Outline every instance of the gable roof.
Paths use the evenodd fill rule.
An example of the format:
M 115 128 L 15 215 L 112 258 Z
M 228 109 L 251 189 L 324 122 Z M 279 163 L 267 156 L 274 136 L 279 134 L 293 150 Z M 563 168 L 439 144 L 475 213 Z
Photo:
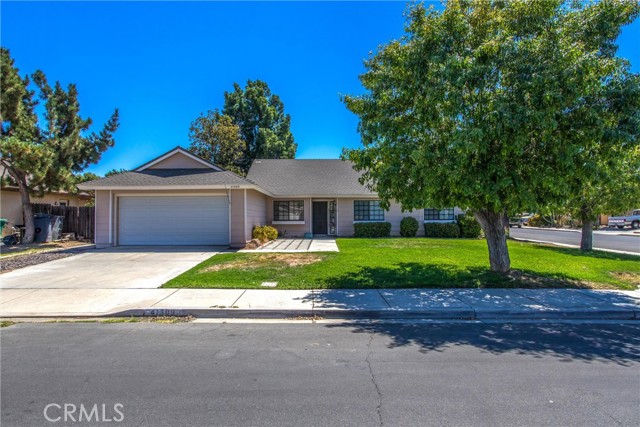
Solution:
M 208 169 L 213 169 L 219 171 L 223 171 L 224 169 L 205 159 L 192 153 L 181 147 L 178 146 L 173 149 L 134 169 L 134 171 L 141 171 L 145 170 L 158 163 L 168 158 L 177 154 L 182 154 L 201 164 L 203 168 Z
M 146 169 L 141 171 L 124 172 L 106 177 L 98 180 L 90 181 L 78 185 L 79 188 L 88 190 L 103 189 L 140 189 L 193 188 L 223 188 L 236 185 L 240 188 L 254 188 L 254 184 L 230 171 L 220 171 L 209 169 Z
M 312 196 L 316 197 L 325 196 L 373 196 L 377 194 L 369 190 L 357 181 L 362 174 L 353 169 L 351 162 L 336 159 L 316 160 L 284 159 L 258 159 L 253 161 L 247 176 L 249 180 L 276 196 Z

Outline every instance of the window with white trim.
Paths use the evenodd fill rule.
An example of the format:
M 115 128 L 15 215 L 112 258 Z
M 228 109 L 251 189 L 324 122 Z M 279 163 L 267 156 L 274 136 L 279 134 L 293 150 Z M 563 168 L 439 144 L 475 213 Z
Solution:
M 424 221 L 431 220 L 448 220 L 452 221 L 455 220 L 454 208 L 437 209 L 429 208 L 424 208 Z
M 354 221 L 384 221 L 384 212 L 380 205 L 379 200 L 354 200 Z
M 289 201 L 274 201 L 274 207 L 273 211 L 274 215 L 274 221 L 304 221 L 304 200 L 291 200 Z

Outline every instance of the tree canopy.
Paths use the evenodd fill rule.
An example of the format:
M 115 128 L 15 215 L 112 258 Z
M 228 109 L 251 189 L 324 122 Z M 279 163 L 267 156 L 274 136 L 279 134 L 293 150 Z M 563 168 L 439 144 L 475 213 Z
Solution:
M 472 211 L 482 226 L 487 238 L 492 271 L 507 272 L 510 264 L 504 228 L 506 213 L 524 211 L 530 207 L 566 199 L 572 195 L 575 180 L 588 175 L 589 168 L 576 168 L 581 154 L 596 156 L 598 151 L 587 148 L 600 143 L 598 135 L 606 130 L 615 131 L 613 126 L 584 129 L 576 124 L 594 120 L 593 110 L 582 106 L 597 93 L 608 100 L 602 107 L 614 119 L 619 118 L 605 87 L 619 83 L 629 64 L 615 57 L 615 40 L 622 26 L 632 21 L 638 13 L 637 2 L 601 2 L 584 6 L 560 1 L 516 2 L 473 0 L 450 0 L 443 12 L 417 4 L 409 7 L 405 36 L 383 46 L 365 62 L 367 71 L 359 78 L 367 91 L 364 95 L 344 97 L 347 108 L 360 117 L 359 127 L 363 148 L 345 150 L 344 157 L 354 161 L 356 169 L 363 171 L 363 181 L 378 192 L 384 205 L 395 199 L 406 209 L 459 206 Z M 633 138 L 625 138 L 628 144 L 637 144 L 637 130 Z
M 46 191 L 68 188 L 73 185 L 75 179 L 74 174 L 80 173 L 89 165 L 98 161 L 102 153 L 114 144 L 113 134 L 118 126 L 118 110 L 114 112 L 100 132 L 88 132 L 92 124 L 92 119 L 80 117 L 77 87 L 73 84 L 69 84 L 66 89 L 57 81 L 52 88 L 42 71 L 36 71 L 31 77 L 38 91 L 39 98 L 43 103 L 43 125 L 40 124 L 36 108 L 38 101 L 35 90 L 31 89 L 31 79 L 20 76 L 8 49 L 0 47 L 0 62 L 2 82 L 1 92 L 0 115 L 2 126 L 0 137 L 0 161 L 19 188 L 21 196 L 26 229 L 24 241 L 29 244 L 34 236 L 33 218 L 30 202 L 30 194 L 41 194 Z
M 236 125 L 231 117 L 222 114 L 217 110 L 208 111 L 206 115 L 202 115 L 192 122 L 189 133 L 190 146 L 189 150 L 195 154 L 208 160 L 226 169 L 240 174 L 244 174 L 242 167 L 244 163 L 245 146 L 246 146 L 238 125 Z
M 246 172 L 255 158 L 288 159 L 295 157 L 297 146 L 290 128 L 291 118 L 284 110 L 284 104 L 278 95 L 272 93 L 266 82 L 259 80 L 249 80 L 244 89 L 238 84 L 234 82 L 234 90 L 230 92 L 225 92 L 223 114 L 232 118 L 233 122 L 239 126 L 242 137 L 245 143 L 244 155 L 240 167 Z
M 249 80 L 244 88 L 235 82 L 233 91 L 224 93 L 224 106 L 221 112 L 216 109 L 201 115 L 191 123 L 189 134 L 190 144 L 190 151 L 219 165 L 245 176 L 253 160 L 257 158 L 276 159 L 294 158 L 297 148 L 290 126 L 291 118 L 284 110 L 284 104 L 278 95 L 272 93 L 266 82 L 259 80 Z

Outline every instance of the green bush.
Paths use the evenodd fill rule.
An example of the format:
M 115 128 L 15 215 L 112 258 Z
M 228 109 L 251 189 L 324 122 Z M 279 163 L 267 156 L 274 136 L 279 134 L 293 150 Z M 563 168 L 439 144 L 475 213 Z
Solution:
M 460 237 L 460 228 L 457 223 L 424 223 L 425 231 L 425 237 L 453 238 Z
M 278 237 L 278 231 L 274 228 L 270 226 L 256 226 L 253 228 L 252 235 L 253 239 L 257 239 L 263 244 L 269 241 L 274 240 Z
M 482 230 L 480 224 L 470 212 L 466 213 L 458 216 L 458 224 L 460 229 L 460 233 L 461 237 L 468 238 L 477 238 L 481 236 Z
M 419 228 L 419 223 L 415 218 L 411 217 L 405 217 L 401 220 L 400 227 L 400 235 L 403 237 L 415 237 Z
M 354 237 L 364 237 L 368 238 L 377 237 L 389 237 L 391 230 L 391 224 L 388 222 L 363 222 L 354 224 Z

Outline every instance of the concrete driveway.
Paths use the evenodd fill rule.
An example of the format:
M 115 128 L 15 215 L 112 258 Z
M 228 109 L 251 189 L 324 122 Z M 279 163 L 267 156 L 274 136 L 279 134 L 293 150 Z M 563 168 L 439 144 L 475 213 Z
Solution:
M 0 289 L 149 289 L 156 288 L 172 278 L 225 249 L 224 247 L 122 247 L 93 250 L 77 255 L 0 274 Z

